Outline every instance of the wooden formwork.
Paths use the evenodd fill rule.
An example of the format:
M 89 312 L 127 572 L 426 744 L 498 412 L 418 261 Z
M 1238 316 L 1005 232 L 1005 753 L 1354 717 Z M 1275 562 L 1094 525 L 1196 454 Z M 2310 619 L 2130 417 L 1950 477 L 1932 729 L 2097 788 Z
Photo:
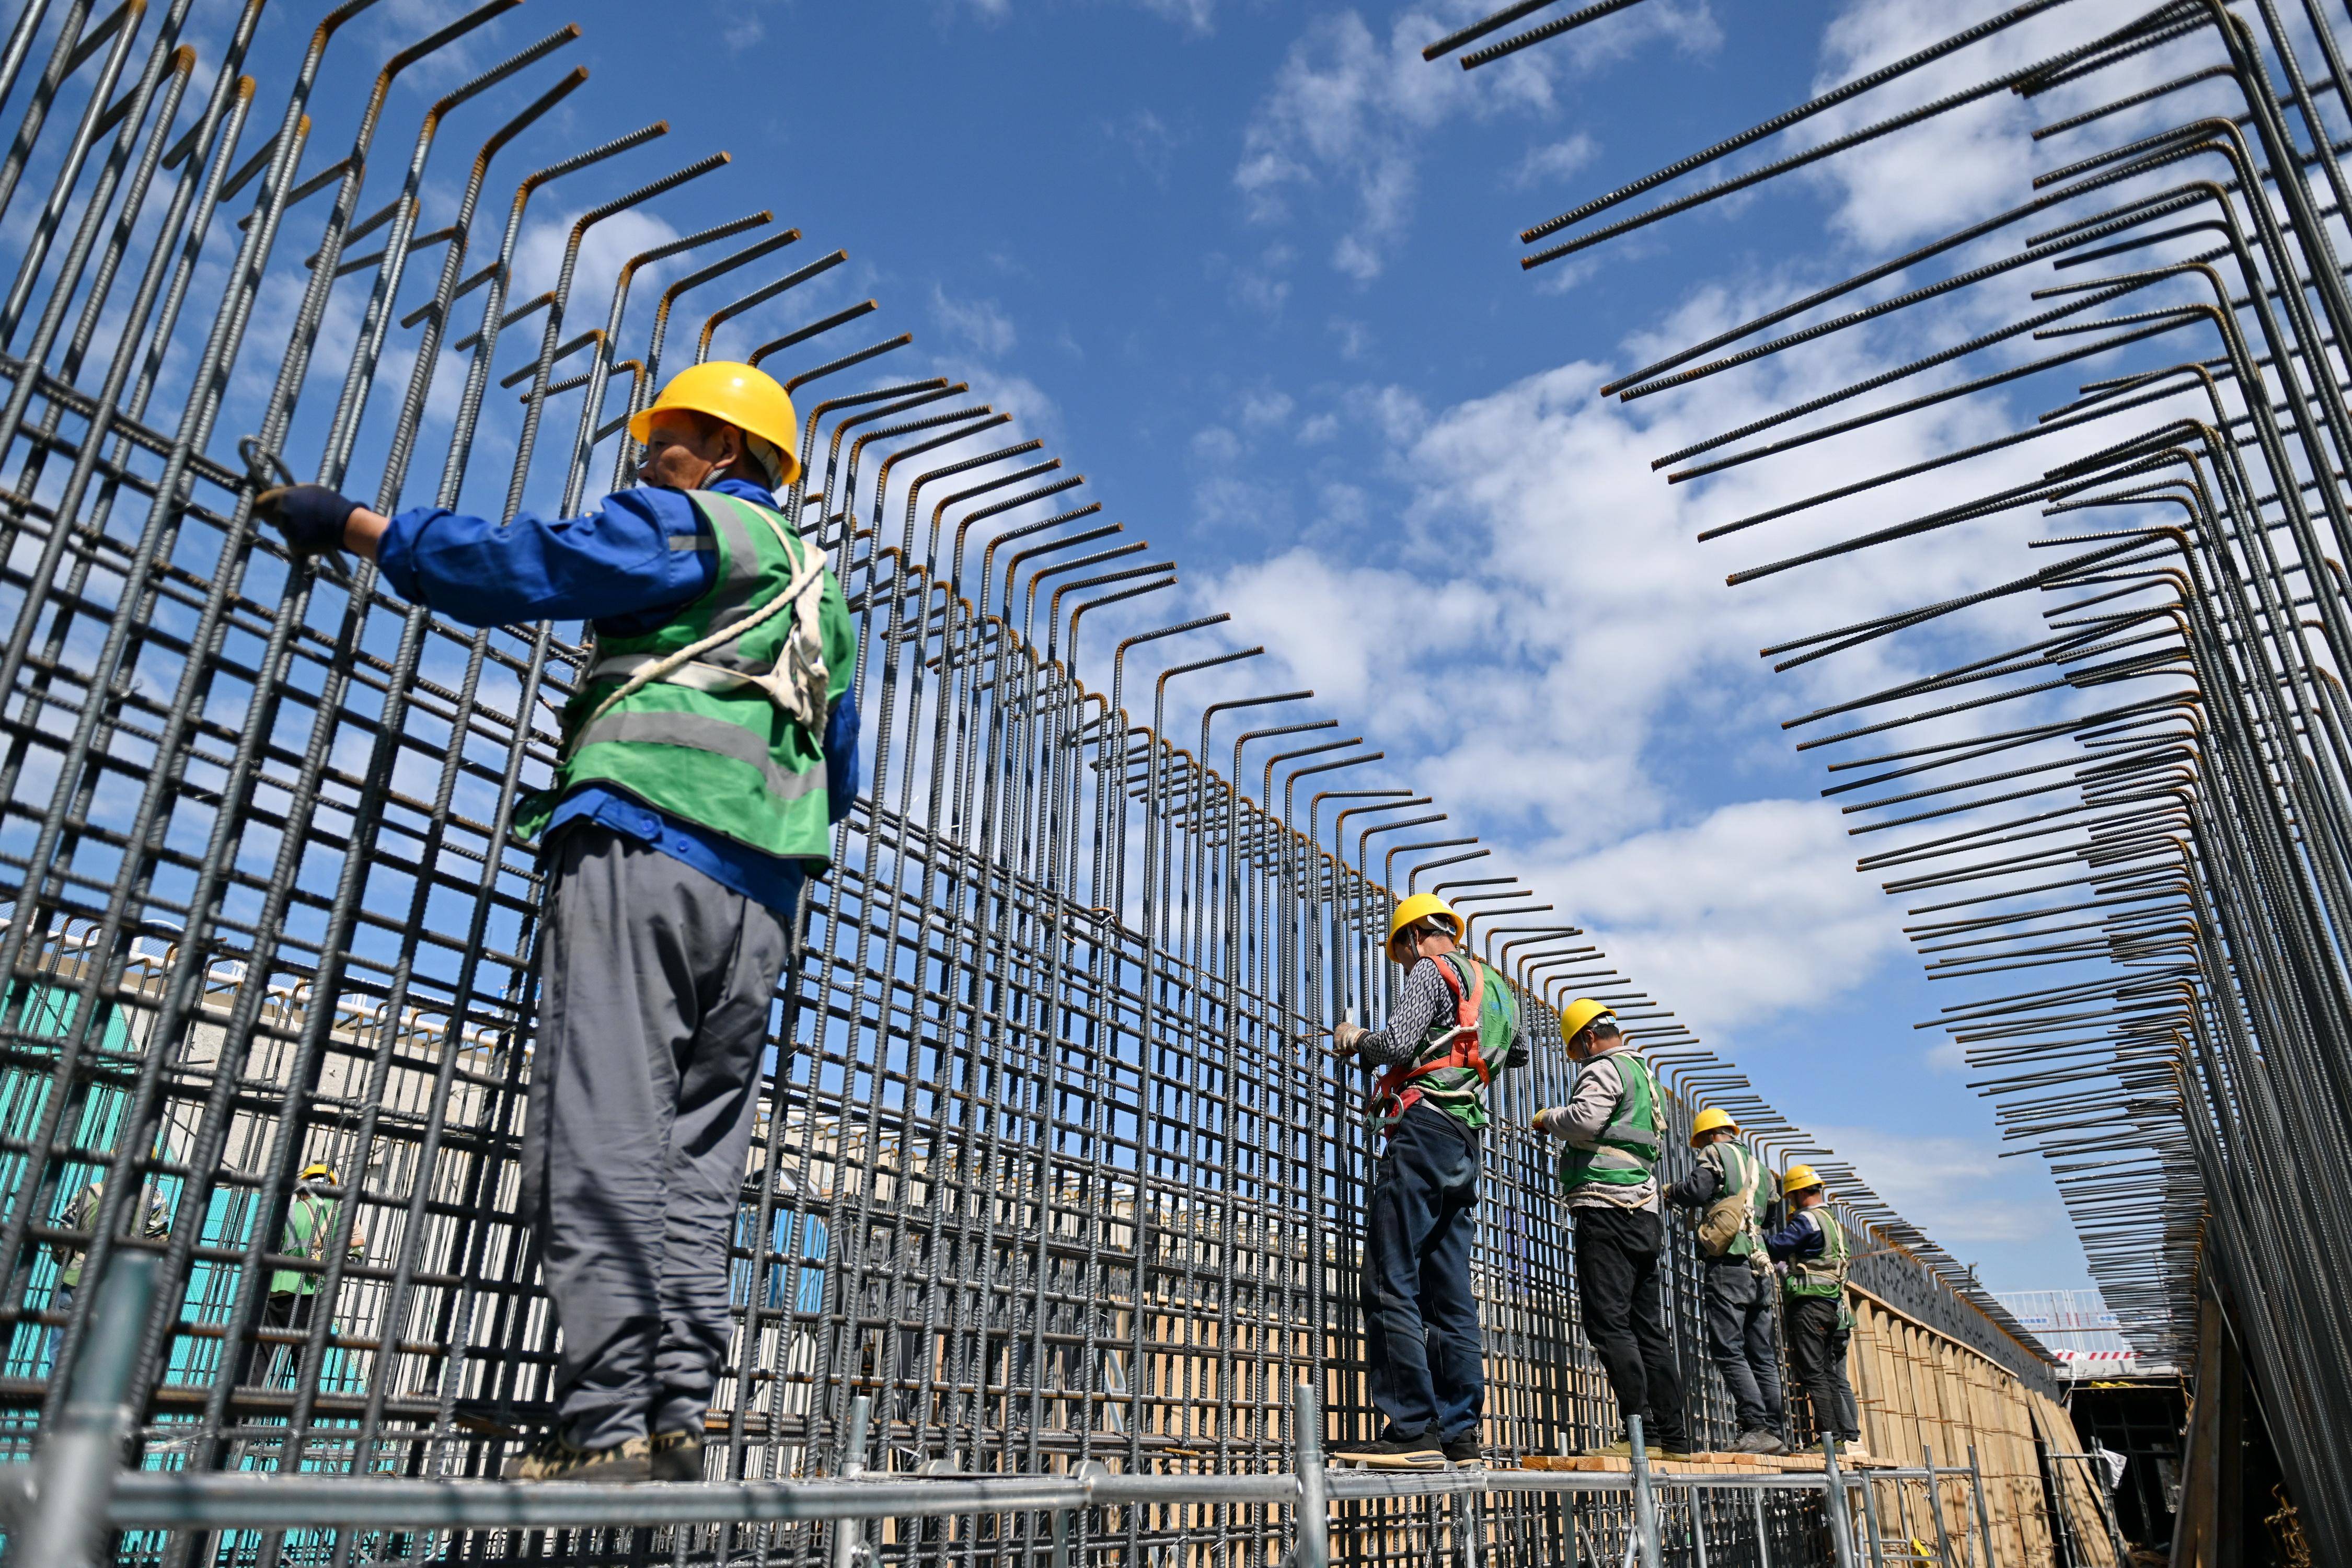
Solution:
M 1926 1326 L 1858 1288 L 1852 1298 L 1856 1321 L 1849 1350 L 1849 1372 L 1863 1418 L 1865 1447 L 1876 1458 L 1915 1467 L 1930 1448 L 1937 1466 L 1965 1466 L 1973 1447 L 1981 1476 L 1993 1568 L 2041 1568 L 2058 1561 L 2052 1504 L 2062 1510 L 2074 1568 L 2117 1568 L 2098 1500 L 2079 1463 L 2051 1464 L 2047 1487 L 2042 1451 L 2073 1452 L 2076 1446 L 2070 1421 L 2058 1405 L 1975 1350 Z M 1918 1481 L 1873 1482 L 1883 1536 L 1918 1540 L 1932 1553 L 1937 1546 L 1937 1518 L 1957 1562 L 1976 1562 L 1979 1527 L 1965 1479 L 1927 1487 Z
M 2079 1458 L 2053 1461 L 2049 1468 L 2053 1495 L 2063 1515 L 2074 1562 L 2093 1568 L 2124 1568 L 2108 1529 L 2106 1510 L 2095 1488 L 2105 1483 L 2094 1479 L 2089 1463 Z M 2084 1448 L 2068 1413 L 2047 1395 L 2032 1395 L 2032 1416 L 2050 1453 L 2079 1455 Z

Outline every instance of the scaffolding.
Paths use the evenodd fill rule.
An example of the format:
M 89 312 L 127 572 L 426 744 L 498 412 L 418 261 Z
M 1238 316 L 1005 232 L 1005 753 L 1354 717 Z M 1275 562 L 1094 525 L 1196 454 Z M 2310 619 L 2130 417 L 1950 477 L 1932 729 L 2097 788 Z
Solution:
M 600 237 L 720 174 L 724 153 L 661 163 L 659 121 L 585 149 L 546 117 L 581 84 L 560 27 L 431 100 L 393 90 L 413 67 L 505 37 L 496 0 L 420 38 L 351 0 L 284 61 L 256 52 L 261 0 L 196 49 L 187 0 L 93 16 L 88 0 L 33 0 L 0 50 L 0 104 L 20 117 L 0 191 L 15 278 L 1 310 L 0 859 L 8 880 L 0 1043 L 1 1449 L 18 1458 L 121 1406 L 131 1473 L 112 1489 L 121 1562 L 641 1561 L 644 1531 L 550 1535 L 519 1489 L 484 1480 L 548 1413 L 553 1332 L 517 1193 L 541 870 L 512 826 L 519 798 L 546 781 L 584 649 L 553 624 L 469 630 L 388 595 L 370 564 L 304 566 L 252 523 L 253 495 L 295 472 L 400 510 L 419 457 L 439 458 L 433 503 L 513 517 L 527 502 L 561 515 L 632 476 L 624 424 L 677 364 L 730 352 L 777 373 L 805 413 L 788 516 L 832 561 L 859 620 L 866 785 L 804 908 L 740 1195 L 730 1280 L 736 1330 L 709 1419 L 711 1483 L 656 1507 L 677 1561 L 854 1561 L 857 1541 L 741 1501 L 869 1477 L 986 1486 L 861 1549 L 905 1563 L 1025 1553 L 1076 1516 L 1063 1550 L 1101 1559 L 1275 1561 L 1317 1442 L 1370 1435 L 1355 1269 L 1368 1162 L 1361 1090 L 1315 1043 L 1330 1018 L 1379 1010 L 1391 982 L 1378 947 L 1394 889 L 1449 892 L 1544 1039 L 1570 994 L 1610 1000 L 1666 1076 L 1674 1175 L 1697 1099 L 1730 1105 L 1779 1165 L 1819 1149 L 1517 879 L 1494 874 L 1428 797 L 1343 777 L 1382 760 L 1281 691 L 1186 705 L 1179 679 L 1256 655 L 1196 639 L 1226 618 L 1151 619 L 1176 574 L 968 386 L 915 370 L 841 269 L 761 209 L 618 255 Z M 1614 1436 L 1613 1401 L 1576 1327 L 1570 1258 L 1530 1113 L 1566 1096 L 1566 1062 L 1542 1052 L 1499 1086 L 1475 1274 L 1486 1310 L 1488 1447 L 1515 1459 L 1572 1454 Z M 1363 1563 L 1434 1552 L 1444 1499 L 1483 1498 L 1469 1541 L 1503 1562 L 1558 1561 L 1559 1542 L 1634 1542 L 1638 1489 L 1557 1471 L 1551 1480 L 1450 1480 L 1353 1515 L 1335 1551 Z M 1972 1355 L 2020 1399 L 2055 1390 L 2041 1352 L 1958 1266 L 1833 1161 L 1820 1158 L 1864 1245 L 1855 1279 L 1889 1314 Z M 1830 1548 L 1837 1486 L 1756 1480 L 1752 1510 L 1689 1502 L 1675 1561 L 1808 1563 Z M 1729 1436 L 1728 1400 L 1701 1373 L 1698 1258 L 1677 1247 L 1669 1289 L 1699 1434 Z M 101 1365 L 100 1284 L 136 1277 L 110 1389 L 78 1403 L 64 1369 Z M 478 150 L 461 181 L 428 175 L 443 132 Z M 2041 1486 L 2009 1503 L 2050 1531 Z M 296 1205 L 316 1245 L 283 1250 Z

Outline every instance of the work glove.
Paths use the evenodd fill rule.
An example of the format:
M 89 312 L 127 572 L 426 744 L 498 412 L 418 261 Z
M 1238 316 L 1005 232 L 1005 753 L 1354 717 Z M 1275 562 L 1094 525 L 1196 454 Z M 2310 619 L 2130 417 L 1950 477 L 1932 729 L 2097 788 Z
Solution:
M 1534 1130 L 1539 1133 L 1549 1135 L 1562 1131 L 1568 1112 L 1568 1107 L 1555 1107 L 1539 1110 L 1533 1120 Z
M 254 515 L 279 528 L 290 554 L 304 560 L 337 552 L 343 547 L 346 524 L 359 505 L 329 487 L 317 484 L 299 484 L 268 489 L 255 498 Z
M 1345 1058 L 1353 1057 L 1362 1038 L 1371 1031 L 1349 1020 L 1341 1020 L 1332 1026 L 1333 1044 L 1330 1052 L 1336 1057 Z

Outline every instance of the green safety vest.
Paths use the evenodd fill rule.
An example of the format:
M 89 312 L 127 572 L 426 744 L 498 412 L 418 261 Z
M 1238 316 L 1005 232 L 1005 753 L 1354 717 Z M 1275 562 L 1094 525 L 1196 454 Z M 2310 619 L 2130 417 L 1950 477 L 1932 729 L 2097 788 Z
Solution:
M 280 1247 L 283 1254 L 320 1262 L 334 1228 L 339 1201 L 299 1192 L 290 1204 Z M 268 1289 L 272 1294 L 315 1295 L 320 1283 L 320 1274 L 282 1268 L 273 1273 Z
M 1717 1198 L 1736 1194 L 1744 1199 L 1749 1221 L 1724 1249 L 1724 1257 L 1747 1257 L 1758 1249 L 1754 1220 L 1760 1208 L 1759 1197 L 1768 1174 L 1767 1167 L 1744 1143 L 1735 1139 L 1709 1146 L 1719 1157 L 1723 1188 Z
M 1474 957 L 1456 952 L 1435 959 L 1451 983 L 1447 988 L 1455 1004 L 1433 1019 L 1412 1061 L 1388 1068 L 1378 1080 L 1366 1124 L 1384 1134 L 1416 1100 L 1424 1099 L 1475 1131 L 1490 1123 L 1486 1103 L 1487 1082 L 1502 1067 L 1518 1030 L 1518 998 L 1496 971 Z M 1479 993 L 1475 1035 L 1466 1035 L 1459 1022 L 1460 1004 L 1474 992 Z
M 68 1205 L 60 1218 L 62 1228 L 86 1230 L 94 1226 L 102 1195 L 102 1184 L 93 1183 L 85 1186 Z M 62 1289 L 72 1289 L 79 1288 L 86 1253 L 78 1247 L 63 1254 L 64 1261 L 58 1282 Z
M 95 1182 L 87 1184 L 67 1206 L 58 1219 L 61 1228 L 88 1231 L 95 1227 L 103 1194 L 104 1182 Z M 58 1248 L 62 1266 L 58 1283 L 61 1289 L 76 1289 L 80 1283 L 86 1253 L 79 1247 Z M 169 1234 L 169 1219 L 158 1196 L 151 1193 L 147 1197 L 147 1207 L 142 1225 L 142 1235 L 151 1240 Z
M 629 637 L 597 635 L 594 661 L 563 715 L 564 752 L 552 785 L 517 816 L 526 837 L 541 828 L 564 794 L 591 782 L 614 786 L 661 811 L 772 856 L 826 861 L 833 852 L 823 736 L 830 707 L 848 689 L 856 655 L 855 634 L 837 583 L 814 547 L 798 538 L 779 511 L 719 491 L 688 491 L 710 532 L 670 541 L 672 549 L 715 549 L 719 564 L 711 588 L 650 633 Z
M 1820 1205 L 1808 1211 L 1821 1228 L 1824 1242 L 1822 1253 L 1813 1258 L 1790 1261 L 1784 1283 L 1785 1293 L 1790 1297 L 1843 1298 L 1851 1266 L 1850 1245 L 1841 1225 L 1830 1213 L 1826 1205 Z
M 1569 1194 L 1587 1185 L 1633 1187 L 1652 1180 L 1660 1148 L 1657 1089 L 1654 1073 L 1646 1060 L 1627 1047 L 1610 1053 L 1607 1059 L 1617 1064 L 1622 1086 L 1621 1096 L 1594 1149 L 1568 1148 L 1559 1157 L 1559 1173 L 1562 1186 Z

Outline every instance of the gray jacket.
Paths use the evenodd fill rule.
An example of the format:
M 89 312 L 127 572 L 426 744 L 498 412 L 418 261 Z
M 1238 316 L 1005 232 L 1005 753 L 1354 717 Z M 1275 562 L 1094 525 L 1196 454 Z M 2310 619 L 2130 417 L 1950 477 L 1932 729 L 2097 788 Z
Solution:
M 1560 1131 L 1570 1147 L 1587 1150 L 1597 1148 L 1601 1133 L 1615 1121 L 1617 1106 L 1623 1094 L 1623 1084 L 1615 1058 L 1631 1053 L 1631 1047 L 1621 1047 L 1604 1055 L 1598 1056 L 1580 1067 Z M 1663 1213 L 1659 1186 L 1654 1172 L 1650 1180 L 1633 1185 L 1590 1184 L 1577 1189 L 1567 1200 L 1570 1209 L 1621 1207 Z

